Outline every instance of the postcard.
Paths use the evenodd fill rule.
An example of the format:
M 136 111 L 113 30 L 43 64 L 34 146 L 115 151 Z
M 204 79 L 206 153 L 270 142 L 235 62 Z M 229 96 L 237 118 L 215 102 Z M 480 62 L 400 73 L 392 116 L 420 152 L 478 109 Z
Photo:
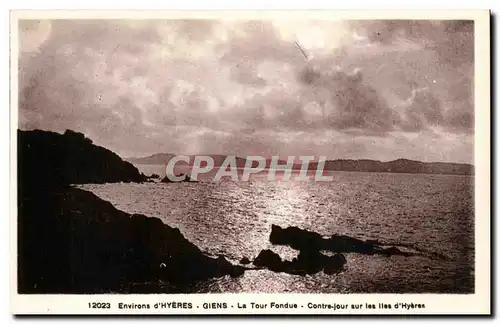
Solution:
M 12 314 L 187 315 L 295 315 L 360 315 L 491 314 L 490 159 L 490 12 L 483 10 L 160 11 L 61 11 L 11 11 L 11 310 Z

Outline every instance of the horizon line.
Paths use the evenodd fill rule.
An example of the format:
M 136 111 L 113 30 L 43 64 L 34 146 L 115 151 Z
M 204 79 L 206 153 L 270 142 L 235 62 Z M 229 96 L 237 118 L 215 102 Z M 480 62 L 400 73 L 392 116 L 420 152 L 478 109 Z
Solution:
M 435 161 L 429 162 L 401 157 L 395 159 L 383 161 L 381 160 L 366 158 L 326 158 L 325 162 L 332 161 L 338 161 L 342 160 L 347 161 L 370 161 L 384 163 L 392 162 L 400 160 L 404 160 L 422 163 L 428 163 L 426 164 L 434 163 L 457 164 L 462 164 L 466 165 L 475 166 L 475 163 L 461 162 L 449 162 Z M 142 159 L 149 158 L 155 155 L 165 154 L 166 155 L 181 156 L 181 155 L 190 157 L 195 156 L 225 156 L 223 157 L 233 156 L 237 158 L 244 159 L 249 156 L 259 156 L 257 155 L 248 155 L 244 157 L 238 155 L 218 154 L 185 154 L 163 153 L 154 153 L 147 156 L 131 157 L 127 157 L 123 158 L 124 160 L 135 159 Z M 267 161 L 272 159 L 272 157 L 278 156 L 278 161 L 287 161 L 286 159 L 282 159 L 279 155 L 273 155 L 270 157 L 266 157 L 265 160 Z M 293 155 L 293 157 L 306 156 L 312 156 L 316 158 L 322 155 Z M 320 162 L 316 159 L 311 161 L 307 163 L 316 163 Z M 294 165 L 303 163 L 301 163 L 294 162 Z M 300 158 L 296 161 L 300 162 Z

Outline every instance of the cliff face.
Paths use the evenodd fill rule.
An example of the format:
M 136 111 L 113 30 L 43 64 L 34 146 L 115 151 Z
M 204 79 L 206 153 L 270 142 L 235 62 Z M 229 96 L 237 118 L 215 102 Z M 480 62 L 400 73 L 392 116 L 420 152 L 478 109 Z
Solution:
M 243 274 L 243 268 L 231 265 L 224 257 L 213 258 L 206 255 L 193 244 L 184 238 L 180 231 L 165 224 L 160 219 L 137 214 L 129 214 L 116 209 L 111 204 L 86 191 L 74 188 L 60 188 L 49 191 L 42 191 L 35 195 L 20 198 L 18 214 L 18 293 L 91 293 L 122 292 L 147 293 L 172 292 L 173 287 L 185 287 L 193 282 L 226 275 L 236 276 Z M 133 287 L 144 287 L 148 282 L 150 286 L 146 291 Z M 167 283 L 167 289 L 160 288 Z
M 243 268 L 231 265 L 224 257 L 214 258 L 206 255 L 190 242 L 184 238 L 180 231 L 165 224 L 160 219 L 137 214 L 131 215 L 116 209 L 111 204 L 86 191 L 70 187 L 71 184 L 118 182 L 142 182 L 145 178 L 135 167 L 107 149 L 93 145 L 91 140 L 79 133 L 68 131 L 63 135 L 44 131 L 18 131 L 18 293 L 99 293 L 125 291 L 135 284 L 143 287 L 147 282 L 152 284 L 146 291 L 131 291 L 136 292 L 170 292 L 161 289 L 162 282 L 185 286 L 197 281 L 228 274 L 234 276 L 243 274 Z
M 50 187 L 73 184 L 117 182 L 140 182 L 146 179 L 131 163 L 123 161 L 118 155 L 102 147 L 94 145 L 90 139 L 86 138 L 83 134 L 68 130 L 62 135 L 58 133 L 38 130 L 30 131 L 24 131 L 18 130 L 18 184 L 25 189 L 32 187 Z

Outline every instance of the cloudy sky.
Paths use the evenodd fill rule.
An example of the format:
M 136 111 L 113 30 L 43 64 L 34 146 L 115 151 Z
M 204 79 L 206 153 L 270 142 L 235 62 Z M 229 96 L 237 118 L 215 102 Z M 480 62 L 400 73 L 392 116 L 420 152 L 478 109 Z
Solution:
M 109 148 L 124 157 L 164 152 L 187 154 L 203 153 L 249 155 L 324 155 L 330 158 L 366 158 L 384 160 L 407 158 L 428 161 L 472 162 L 474 126 L 473 69 L 474 50 L 473 23 L 464 21 L 319 21 L 275 20 L 271 21 L 209 20 L 22 20 L 19 25 L 19 128 L 24 129 L 43 129 L 61 132 L 68 128 L 83 132 L 97 144 Z

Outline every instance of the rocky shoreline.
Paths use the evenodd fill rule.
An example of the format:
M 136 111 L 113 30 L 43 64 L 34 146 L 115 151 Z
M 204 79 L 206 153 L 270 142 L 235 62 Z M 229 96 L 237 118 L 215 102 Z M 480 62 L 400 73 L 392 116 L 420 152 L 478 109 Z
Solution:
M 233 265 L 221 256 L 216 258 L 206 255 L 184 237 L 177 228 L 170 227 L 157 218 L 123 212 L 91 193 L 71 186 L 72 184 L 126 182 L 144 182 L 148 179 L 132 165 L 107 149 L 95 145 L 82 134 L 67 130 L 64 134 L 37 130 L 33 131 L 18 131 L 18 293 L 100 293 L 120 290 L 123 285 L 135 282 L 165 281 L 183 285 L 225 275 L 236 276 L 243 274 L 243 266 Z
M 233 265 L 222 256 L 215 258 L 205 255 L 200 249 L 184 238 L 180 231 L 165 224 L 160 219 L 137 214 L 129 214 L 118 210 L 109 203 L 84 190 L 68 187 L 46 192 L 42 192 L 35 197 L 24 197 L 20 200 L 19 217 L 19 275 L 20 293 L 96 293 L 108 291 L 117 291 L 125 284 L 132 282 L 166 281 L 181 285 L 226 275 L 237 276 L 243 274 L 243 267 Z
M 322 271 L 326 274 L 331 275 L 342 272 L 347 261 L 343 253 L 354 253 L 411 256 L 420 254 L 395 247 L 384 247 L 376 243 L 339 235 L 327 237 L 295 227 L 284 228 L 272 225 L 269 240 L 273 245 L 287 245 L 299 251 L 299 255 L 291 261 L 285 261 L 277 254 L 270 250 L 264 250 L 252 261 L 245 256 L 239 264 L 233 264 L 223 256 L 216 257 L 208 255 L 186 239 L 178 229 L 165 224 L 158 218 L 137 214 L 131 214 L 118 210 L 110 203 L 97 197 L 93 193 L 70 186 L 74 184 L 118 182 L 147 182 L 148 178 L 139 172 L 134 166 L 107 149 L 96 146 L 82 134 L 71 131 L 62 134 L 40 131 L 18 131 L 18 293 L 102 293 L 123 291 L 124 287 L 137 284 L 143 287 L 140 293 L 158 293 L 161 283 L 168 283 L 180 287 L 187 287 L 198 282 L 225 276 L 238 277 L 248 270 L 267 270 L 304 276 Z M 328 256 L 325 250 L 334 254 Z

